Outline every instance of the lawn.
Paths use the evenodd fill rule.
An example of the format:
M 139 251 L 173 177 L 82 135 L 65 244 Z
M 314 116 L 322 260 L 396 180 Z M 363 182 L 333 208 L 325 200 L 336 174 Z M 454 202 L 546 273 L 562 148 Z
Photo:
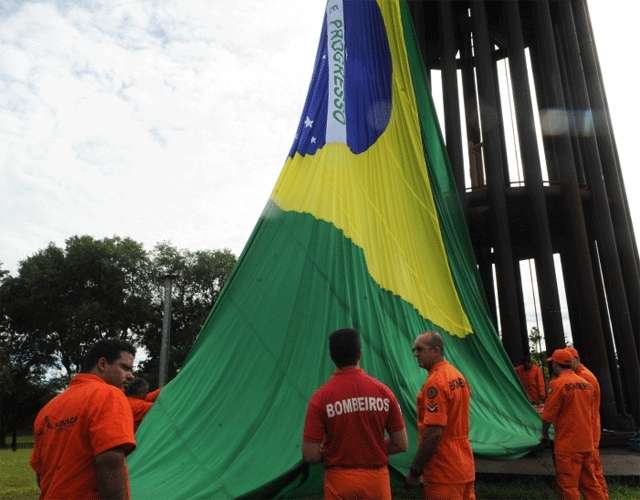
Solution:
M 15 452 L 9 449 L 0 449 L 0 491 L 0 500 L 16 499 L 23 500 L 37 499 L 39 495 L 34 473 L 28 463 L 29 458 L 31 453 L 31 449 L 19 449 Z
M 553 487 L 553 478 L 542 477 L 494 475 L 480 475 L 476 481 L 478 499 L 502 499 L 506 500 L 529 499 L 550 499 L 555 498 Z M 37 499 L 39 494 L 34 475 L 28 464 L 31 449 L 20 449 L 15 452 L 8 450 L 0 450 L 0 500 L 28 500 Z M 640 479 L 636 477 L 628 479 L 610 479 L 610 500 L 636 500 L 640 498 Z M 408 491 L 398 484 L 394 484 L 394 499 L 416 499 L 421 498 L 418 490 Z

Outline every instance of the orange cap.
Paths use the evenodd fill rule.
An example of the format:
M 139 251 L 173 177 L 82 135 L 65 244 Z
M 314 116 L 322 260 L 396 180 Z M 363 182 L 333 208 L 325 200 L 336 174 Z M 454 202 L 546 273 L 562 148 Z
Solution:
M 577 350 L 573 347 L 567 347 L 566 349 L 575 359 L 579 359 L 579 354 Z
M 564 348 L 565 349 L 556 349 L 548 360 L 553 361 L 562 365 L 571 365 L 574 358 L 572 354 L 568 349 Z

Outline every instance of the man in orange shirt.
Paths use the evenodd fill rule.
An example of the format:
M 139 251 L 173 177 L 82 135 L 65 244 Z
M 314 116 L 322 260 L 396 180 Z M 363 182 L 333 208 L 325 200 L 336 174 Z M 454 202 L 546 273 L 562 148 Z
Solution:
M 418 427 L 420 438 L 419 447 L 405 481 L 409 486 L 418 486 L 422 477 L 425 499 L 471 500 L 475 498 L 475 467 L 471 446 L 468 438 L 469 430 L 469 408 L 471 393 L 467 382 L 462 374 L 444 359 L 444 344 L 441 336 L 435 332 L 425 332 L 417 337 L 414 343 L 413 351 L 420 367 L 428 371 L 428 377 L 417 398 Z
M 324 488 L 324 499 L 391 500 L 390 480 L 387 466 L 389 454 L 399 453 L 407 449 L 407 435 L 400 407 L 395 396 L 388 387 L 359 368 L 361 352 L 358 332 L 353 329 L 342 329 L 331 333 L 329 340 L 330 355 L 337 368 L 330 379 L 314 393 L 308 405 L 303 434 L 303 459 L 307 462 L 323 462 L 325 467 Z M 389 437 L 385 439 L 385 431 Z
M 600 457 L 599 449 L 601 434 L 600 403 L 600 388 L 598 380 L 592 372 L 585 366 L 581 363 L 578 351 L 572 347 L 568 347 L 567 350 L 573 357 L 573 361 L 572 366 L 576 374 L 587 381 L 594 389 L 595 393 L 593 409 L 593 415 L 594 419 L 593 424 L 594 460 L 595 475 L 606 498 L 608 499 L 608 489 Z
M 543 404 L 546 396 L 546 392 L 544 378 L 542 370 L 536 363 L 532 363 L 529 353 L 523 359 L 521 364 L 516 366 L 515 370 L 521 382 L 529 400 L 533 405 Z
M 73 377 L 67 389 L 53 399 L 38 413 L 34 425 L 35 443 L 30 463 L 36 473 L 42 499 L 64 499 L 85 500 L 98 498 L 116 500 L 129 498 L 128 479 L 125 456 L 135 448 L 132 413 L 123 391 L 125 382 L 133 378 L 132 373 L 135 349 L 131 344 L 117 339 L 99 341 L 88 352 L 83 362 L 82 372 Z
M 593 387 L 582 378 L 575 374 L 572 368 L 573 355 L 565 349 L 557 349 L 550 358 L 553 372 L 558 376 L 550 382 L 550 391 L 542 415 L 543 424 L 542 439 L 548 440 L 548 429 L 552 423 L 555 429 L 554 453 L 557 484 L 561 499 L 566 500 L 580 500 L 580 492 L 588 500 L 603 499 L 604 495 L 595 475 L 593 445 L 593 401 L 595 396 Z
M 151 408 L 156 397 L 159 392 L 159 389 L 153 393 L 149 393 L 149 384 L 144 378 L 136 377 L 126 387 L 125 392 L 133 414 L 134 431 L 136 431 L 146 414 Z M 154 399 L 149 399 L 150 394 Z

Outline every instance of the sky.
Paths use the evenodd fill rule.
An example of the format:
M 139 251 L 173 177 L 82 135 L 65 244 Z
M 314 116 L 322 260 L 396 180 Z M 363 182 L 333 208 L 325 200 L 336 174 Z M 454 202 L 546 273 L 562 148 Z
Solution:
M 157 242 L 169 240 L 180 248 L 199 249 L 229 248 L 239 255 L 266 203 L 291 146 L 311 76 L 325 6 L 324 0 L 183 0 L 179 1 L 103 0 L 0 1 L 0 262 L 14 274 L 20 261 L 52 242 L 61 246 L 69 236 L 86 233 L 98 238 L 127 235 L 151 249 Z M 590 0 L 589 5 L 627 192 L 637 233 L 640 229 L 640 200 L 632 195 L 638 176 L 635 166 L 636 117 L 640 114 L 632 53 L 640 5 L 624 0 Z

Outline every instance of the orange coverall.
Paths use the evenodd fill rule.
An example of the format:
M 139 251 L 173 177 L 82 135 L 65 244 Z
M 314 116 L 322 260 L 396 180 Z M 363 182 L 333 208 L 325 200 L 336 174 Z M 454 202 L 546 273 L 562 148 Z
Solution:
M 596 377 L 587 367 L 579 363 L 576 369 L 576 374 L 585 380 L 593 386 L 595 393 L 593 409 L 594 418 L 593 427 L 594 455 L 594 460 L 595 474 L 599 484 L 604 493 L 604 497 L 608 500 L 608 487 L 605 478 L 599 451 L 599 447 L 601 435 L 600 404 L 600 388 L 599 383 Z
M 532 362 L 530 369 L 527 371 L 524 365 L 519 365 L 514 368 L 524 388 L 530 402 L 536 404 L 544 402 L 546 395 L 546 391 L 543 373 L 541 367 Z
M 443 434 L 436 451 L 423 472 L 424 489 L 425 499 L 474 500 L 475 496 L 474 482 L 475 478 L 475 467 L 471 447 L 468 439 L 469 427 L 469 406 L 471 394 L 467 383 L 463 376 L 454 366 L 443 360 L 430 369 L 428 377 L 417 398 L 418 420 L 418 430 L 422 438 L 428 426 L 443 426 Z
M 550 384 L 550 391 L 542 415 L 542 420 L 555 426 L 555 439 L 554 450 L 557 486 L 563 500 L 580 500 L 580 492 L 588 500 L 601 500 L 604 496 L 595 475 L 593 435 L 593 402 L 595 395 L 593 387 L 570 369 L 560 373 Z

